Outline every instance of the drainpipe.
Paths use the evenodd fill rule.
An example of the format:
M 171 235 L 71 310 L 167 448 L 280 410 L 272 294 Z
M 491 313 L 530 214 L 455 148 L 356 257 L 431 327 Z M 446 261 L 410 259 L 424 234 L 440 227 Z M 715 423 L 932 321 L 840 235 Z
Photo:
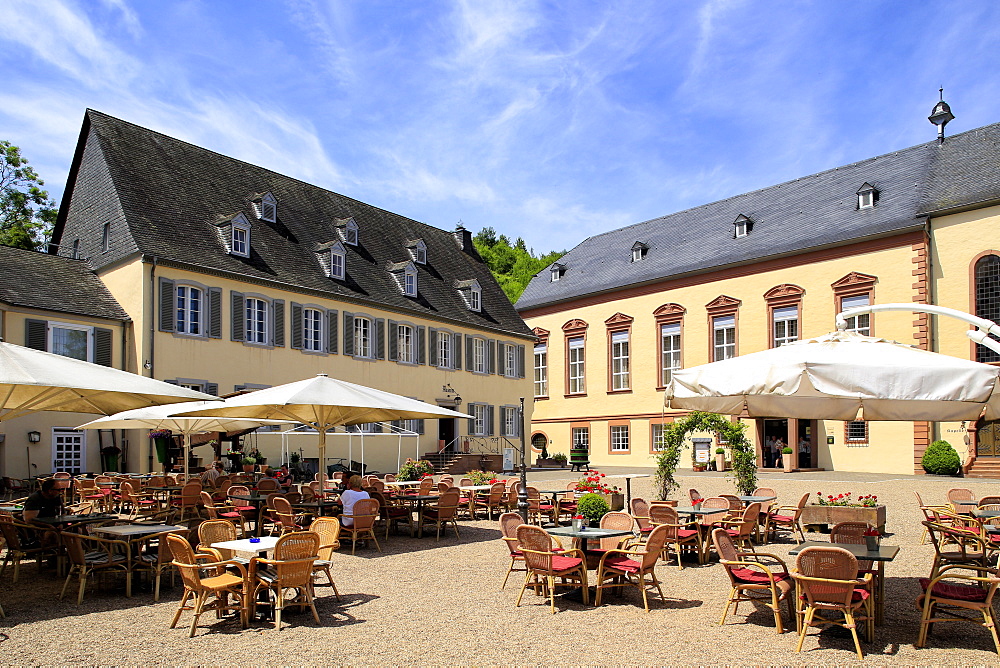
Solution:
M 127 356 L 126 358 L 128 336 L 127 333 L 127 326 L 132 322 L 130 318 L 126 318 L 122 322 L 121 349 L 121 369 L 127 372 Z M 121 454 L 119 457 L 119 465 L 120 469 L 124 469 L 128 463 L 127 441 L 126 438 L 127 431 L 124 429 L 120 429 L 120 442 Z
M 157 256 L 152 257 L 150 276 L 150 299 L 148 308 L 151 309 L 150 319 L 149 340 L 149 377 L 154 377 L 154 362 L 156 319 L 156 292 L 155 275 L 157 264 Z M 150 438 L 147 471 L 154 471 L 154 444 Z

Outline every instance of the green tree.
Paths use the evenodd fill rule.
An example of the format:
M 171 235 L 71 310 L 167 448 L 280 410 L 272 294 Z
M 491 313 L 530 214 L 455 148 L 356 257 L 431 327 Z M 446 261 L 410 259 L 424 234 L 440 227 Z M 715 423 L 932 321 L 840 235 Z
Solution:
M 562 256 L 564 252 L 553 251 L 536 257 L 533 251 L 528 249 L 523 239 L 518 237 L 512 245 L 509 239 L 504 235 L 498 235 L 492 227 L 482 228 L 475 236 L 473 240 L 477 250 L 512 303 L 516 302 L 533 276 Z
M 0 141 L 0 244 L 30 250 L 40 250 L 49 239 L 58 211 L 56 204 L 41 187 L 44 183 L 20 152 L 20 148 L 7 141 Z

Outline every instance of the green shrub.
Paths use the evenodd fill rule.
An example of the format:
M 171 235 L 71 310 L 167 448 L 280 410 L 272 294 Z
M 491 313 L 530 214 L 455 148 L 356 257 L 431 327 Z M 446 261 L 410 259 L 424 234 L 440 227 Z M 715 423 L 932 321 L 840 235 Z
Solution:
M 567 454 L 559 452 L 561 453 L 556 453 L 552 455 L 552 459 L 554 460 L 562 466 L 565 466 L 568 460 Z
M 401 466 L 397 475 L 397 480 L 402 481 L 412 481 L 421 479 L 428 474 L 433 475 L 434 469 L 428 460 L 421 460 L 415 461 L 408 458 L 406 462 Z
M 715 450 L 715 454 L 725 454 L 725 449 L 721 447 L 719 447 Z
M 961 462 L 958 453 L 948 441 L 939 440 L 934 442 L 926 449 L 922 459 L 922 466 L 927 473 L 938 475 L 954 475 L 959 471 Z
M 782 453 L 785 454 L 792 454 L 793 452 L 792 448 L 787 446 L 782 449 Z
M 258 462 L 256 458 L 248 455 L 243 457 L 241 461 L 243 465 L 254 465 Z
M 577 502 L 577 512 L 582 515 L 589 521 L 592 526 L 597 526 L 604 515 L 610 510 L 610 506 L 603 495 L 592 493 L 588 493 L 580 497 Z
M 478 470 L 472 470 L 465 473 L 462 477 L 467 477 L 473 485 L 487 485 L 496 479 L 496 475 L 494 472 Z

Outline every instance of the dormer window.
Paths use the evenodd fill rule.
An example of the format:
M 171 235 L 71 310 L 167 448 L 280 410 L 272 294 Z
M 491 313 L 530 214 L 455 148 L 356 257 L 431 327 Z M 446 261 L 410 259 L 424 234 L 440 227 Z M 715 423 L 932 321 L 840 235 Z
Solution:
M 859 209 L 874 208 L 878 200 L 878 190 L 866 181 L 857 192 Z
M 273 223 L 276 222 L 276 215 L 277 199 L 269 192 L 263 195 L 258 202 L 255 202 L 259 219 L 264 221 Z
M 359 227 L 352 217 L 345 219 L 337 219 L 335 225 L 344 243 L 354 246 L 357 246 L 359 242 Z
M 231 222 L 231 238 L 230 253 L 243 257 L 249 257 L 250 253 L 250 241 L 251 227 L 249 222 L 242 214 L 238 214 Z
M 550 266 L 550 282 L 556 282 L 560 280 L 565 272 L 565 265 L 558 263 L 556 263 Z
M 426 245 L 423 241 L 418 239 L 418 240 L 409 241 L 406 245 L 414 262 L 418 264 L 426 264 L 427 260 L 427 249 Z
M 394 276 L 403 294 L 410 297 L 417 297 L 418 292 L 417 281 L 417 270 L 413 262 L 391 263 L 388 269 Z
M 735 229 L 734 238 L 747 237 L 752 229 L 753 223 L 747 216 L 740 214 L 734 222 Z
M 335 242 L 330 249 L 330 262 L 329 277 L 338 280 L 343 280 L 346 275 L 346 250 L 341 242 Z
M 642 260 L 646 256 L 649 247 L 645 243 L 637 241 L 633 245 L 631 250 L 632 252 L 632 262 L 636 262 Z
M 481 312 L 481 287 L 476 279 L 464 281 L 457 281 L 456 286 L 466 303 L 470 311 Z

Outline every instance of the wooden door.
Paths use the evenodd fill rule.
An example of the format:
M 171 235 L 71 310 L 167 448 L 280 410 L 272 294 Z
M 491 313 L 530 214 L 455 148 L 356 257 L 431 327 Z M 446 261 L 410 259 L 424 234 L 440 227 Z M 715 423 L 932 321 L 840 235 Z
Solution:
M 1000 457 L 1000 421 L 990 421 L 982 424 L 977 430 L 977 457 Z

